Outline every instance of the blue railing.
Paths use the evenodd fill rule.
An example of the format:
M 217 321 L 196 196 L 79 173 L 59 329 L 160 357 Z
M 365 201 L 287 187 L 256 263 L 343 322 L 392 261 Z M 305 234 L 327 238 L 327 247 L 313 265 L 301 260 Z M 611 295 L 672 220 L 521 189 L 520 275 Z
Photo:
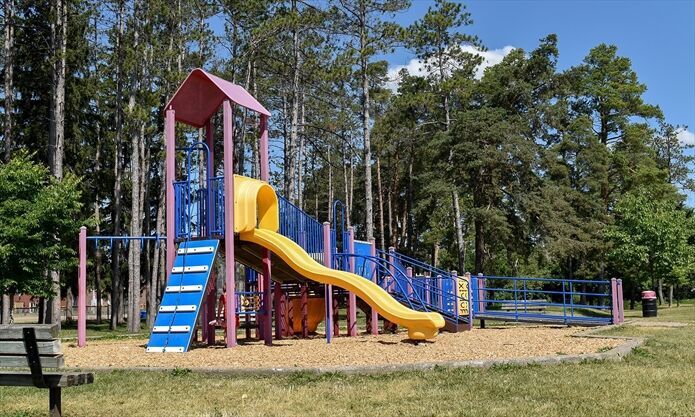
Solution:
M 292 240 L 299 245 L 316 260 L 322 262 L 323 256 L 323 237 L 322 224 L 283 197 L 278 196 L 280 224 L 280 234 Z
M 407 278 L 413 291 L 419 292 L 429 309 L 433 310 L 454 321 L 471 322 L 472 295 L 470 282 L 464 278 L 442 269 L 434 267 L 418 260 L 391 250 L 387 252 L 378 251 L 380 256 L 390 260 L 400 272 L 400 275 L 407 277 L 407 268 L 411 268 L 412 278 Z
M 473 305 L 475 317 L 519 321 L 560 322 L 566 324 L 612 324 L 612 290 L 611 281 L 601 280 L 584 280 L 520 277 L 486 276 L 474 277 Z
M 333 269 L 337 269 L 346 271 L 350 271 L 350 262 L 354 260 L 356 266 L 361 265 L 354 272 L 354 273 L 372 281 L 376 278 L 376 283 L 389 293 L 392 296 L 407 305 L 412 309 L 423 311 L 430 311 L 427 306 L 418 294 L 408 290 L 409 283 L 407 278 L 392 264 L 388 261 L 382 258 L 378 257 L 345 253 L 335 253 L 334 258 Z

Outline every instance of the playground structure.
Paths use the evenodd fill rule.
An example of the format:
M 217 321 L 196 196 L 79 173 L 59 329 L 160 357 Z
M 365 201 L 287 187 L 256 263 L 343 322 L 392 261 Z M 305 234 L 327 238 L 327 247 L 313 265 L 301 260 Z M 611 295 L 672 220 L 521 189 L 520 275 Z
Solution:
M 365 311 L 369 333 L 378 334 L 378 319 L 407 328 L 409 337 L 414 340 L 433 339 L 442 328 L 451 331 L 471 329 L 475 319 L 590 325 L 622 323 L 622 284 L 620 280 L 596 281 L 461 275 L 434 267 L 390 249 L 386 251 L 377 251 L 375 243 L 356 240 L 352 228 L 345 228 L 339 202 L 335 204 L 333 222 L 322 224 L 283 198 L 269 185 L 268 120 L 270 113 L 242 88 L 197 68 L 188 76 L 166 107 L 165 124 L 166 152 L 166 236 L 88 236 L 85 227 L 80 230 L 78 292 L 78 346 L 86 345 L 86 289 L 87 241 L 123 239 L 137 245 L 145 240 L 166 241 L 167 282 L 147 348 L 147 352 L 186 352 L 198 327 L 202 330 L 202 338 L 209 344 L 215 344 L 215 306 L 217 291 L 214 265 L 218 253 L 224 260 L 224 277 L 227 294 L 225 310 L 240 316 L 248 338 L 252 329 L 268 346 L 274 339 L 294 335 L 306 337 L 324 320 L 327 342 L 340 333 L 337 314 L 341 301 L 347 306 L 347 336 L 357 335 L 357 309 Z M 260 180 L 233 174 L 233 104 L 259 114 Z M 205 141 L 177 149 L 175 138 L 176 122 L 205 129 Z M 214 132 L 211 120 L 221 105 L 223 110 L 223 164 L 216 164 Z M 237 324 L 232 315 L 225 323 L 228 347 L 236 346 Z M 235 263 L 245 265 L 244 279 L 236 279 Z

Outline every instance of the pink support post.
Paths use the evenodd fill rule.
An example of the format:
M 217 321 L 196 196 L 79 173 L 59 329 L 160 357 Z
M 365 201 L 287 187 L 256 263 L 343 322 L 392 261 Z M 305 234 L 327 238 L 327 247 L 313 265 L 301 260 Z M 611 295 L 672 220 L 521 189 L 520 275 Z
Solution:
M 617 290 L 619 309 L 619 323 L 624 323 L 624 303 L 623 290 L 622 279 L 618 279 L 617 282 L 617 286 L 618 292 Z
M 357 311 L 356 298 L 354 292 L 348 292 L 348 314 L 347 323 L 348 329 L 347 336 L 357 336 L 357 322 L 356 315 Z M 355 255 L 354 230 L 352 226 L 348 228 L 348 249 L 350 254 Z M 355 273 L 355 256 L 350 256 L 350 272 Z
M 214 345 L 215 341 L 215 325 L 209 325 L 210 321 L 214 320 L 216 312 L 216 274 L 213 266 L 209 279 L 207 287 L 208 292 L 204 304 L 203 309 L 205 316 L 203 323 L 204 328 L 203 337 L 209 346 Z M 213 202 L 214 196 L 211 190 L 211 184 L 210 180 L 214 175 L 215 171 L 214 146 L 214 132 L 211 119 L 207 120 L 205 127 L 206 144 L 209 150 L 208 168 L 206 177 L 207 181 L 206 187 L 208 191 L 207 227 L 206 231 L 209 236 L 213 223 Z
M 174 191 L 176 151 L 175 140 L 175 111 L 171 108 L 166 111 L 165 120 L 166 161 L 166 237 L 166 270 L 167 282 L 173 266 L 176 251 L 174 242 L 176 233 L 175 228 L 175 217 L 174 212 L 175 202 Z
M 223 103 L 223 138 L 224 160 L 224 187 L 225 191 L 224 195 L 225 211 L 225 261 L 226 301 L 225 310 L 227 313 L 226 328 L 227 334 L 227 347 L 232 347 L 236 346 L 236 322 L 235 317 L 236 313 L 235 280 L 234 234 L 234 185 L 233 154 L 234 150 L 233 143 L 233 118 L 231 101 L 227 99 Z
M 617 278 L 611 278 L 611 300 L 612 322 L 614 324 L 619 324 L 619 310 L 617 282 Z
M 274 282 L 274 293 L 273 298 L 274 298 L 275 324 L 275 339 L 278 340 L 282 339 L 282 323 L 283 319 L 282 314 L 282 308 L 281 303 L 282 291 L 280 282 Z
M 213 268 L 210 275 L 208 286 L 208 291 L 206 307 L 207 315 L 207 321 L 204 321 L 204 326 L 207 326 L 207 334 L 206 343 L 210 346 L 215 344 L 215 325 L 210 325 L 209 322 L 215 319 L 216 311 L 215 312 L 216 300 L 216 273 L 214 268 Z
M 371 335 L 378 335 L 378 314 L 375 308 L 371 307 L 370 309 L 371 313 L 370 329 Z M 375 239 L 371 238 L 370 241 L 370 254 L 374 260 L 376 257 L 376 248 Z M 378 284 L 378 279 L 377 275 L 376 262 L 372 274 L 372 281 L 376 284 Z
M 301 305 L 301 318 L 302 334 L 302 338 L 308 338 L 308 287 L 306 282 L 302 282 L 300 287 Z
M 478 313 L 482 315 L 485 313 L 485 279 L 482 273 L 478 273 L 477 279 L 478 287 Z M 485 319 L 480 319 L 480 327 L 485 329 Z
M 263 289 L 265 310 L 262 324 L 263 326 L 263 336 L 266 345 L 272 345 L 272 319 L 270 297 L 271 299 L 271 255 L 268 249 L 262 248 L 263 266 Z M 260 142 L 259 146 L 260 168 L 260 180 L 269 182 L 269 160 L 268 137 L 268 115 L 260 114 Z
M 85 226 L 81 226 L 79 234 L 79 245 L 78 249 L 79 255 L 78 284 L 78 325 L 77 329 L 78 347 L 82 347 L 86 346 L 86 323 L 87 317 L 86 296 L 86 288 L 87 284 L 86 280 L 87 270 L 87 230 Z
M 325 326 L 327 343 L 331 343 L 332 337 L 332 333 L 333 308 L 332 285 L 325 285 L 325 303 L 326 309 Z M 323 222 L 323 241 L 324 251 L 323 255 L 324 259 L 324 265 L 329 268 L 332 268 L 331 255 L 331 245 L 330 222 Z

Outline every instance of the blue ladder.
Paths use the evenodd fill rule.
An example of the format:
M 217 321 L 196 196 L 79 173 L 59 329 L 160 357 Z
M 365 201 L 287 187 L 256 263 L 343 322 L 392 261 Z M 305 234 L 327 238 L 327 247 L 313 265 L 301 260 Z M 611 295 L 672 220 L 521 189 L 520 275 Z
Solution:
M 200 240 L 181 243 L 178 249 L 173 268 L 158 311 L 146 351 L 151 352 L 184 352 L 188 351 L 199 315 L 202 303 L 219 244 L 219 240 Z

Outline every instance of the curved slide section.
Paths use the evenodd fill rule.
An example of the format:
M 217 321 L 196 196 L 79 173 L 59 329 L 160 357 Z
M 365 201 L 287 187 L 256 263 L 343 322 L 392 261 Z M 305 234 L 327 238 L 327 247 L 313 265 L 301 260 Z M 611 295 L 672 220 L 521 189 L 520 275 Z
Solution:
M 386 319 L 407 328 L 410 339 L 415 340 L 433 339 L 445 324 L 443 317 L 439 313 L 421 312 L 409 309 L 393 298 L 384 290 L 376 284 L 360 276 L 350 273 L 327 268 L 316 261 L 297 244 L 288 238 L 268 229 L 255 229 L 239 233 L 240 239 L 265 247 L 281 258 L 292 268 L 303 276 L 318 282 L 338 286 L 354 293 L 374 308 Z

